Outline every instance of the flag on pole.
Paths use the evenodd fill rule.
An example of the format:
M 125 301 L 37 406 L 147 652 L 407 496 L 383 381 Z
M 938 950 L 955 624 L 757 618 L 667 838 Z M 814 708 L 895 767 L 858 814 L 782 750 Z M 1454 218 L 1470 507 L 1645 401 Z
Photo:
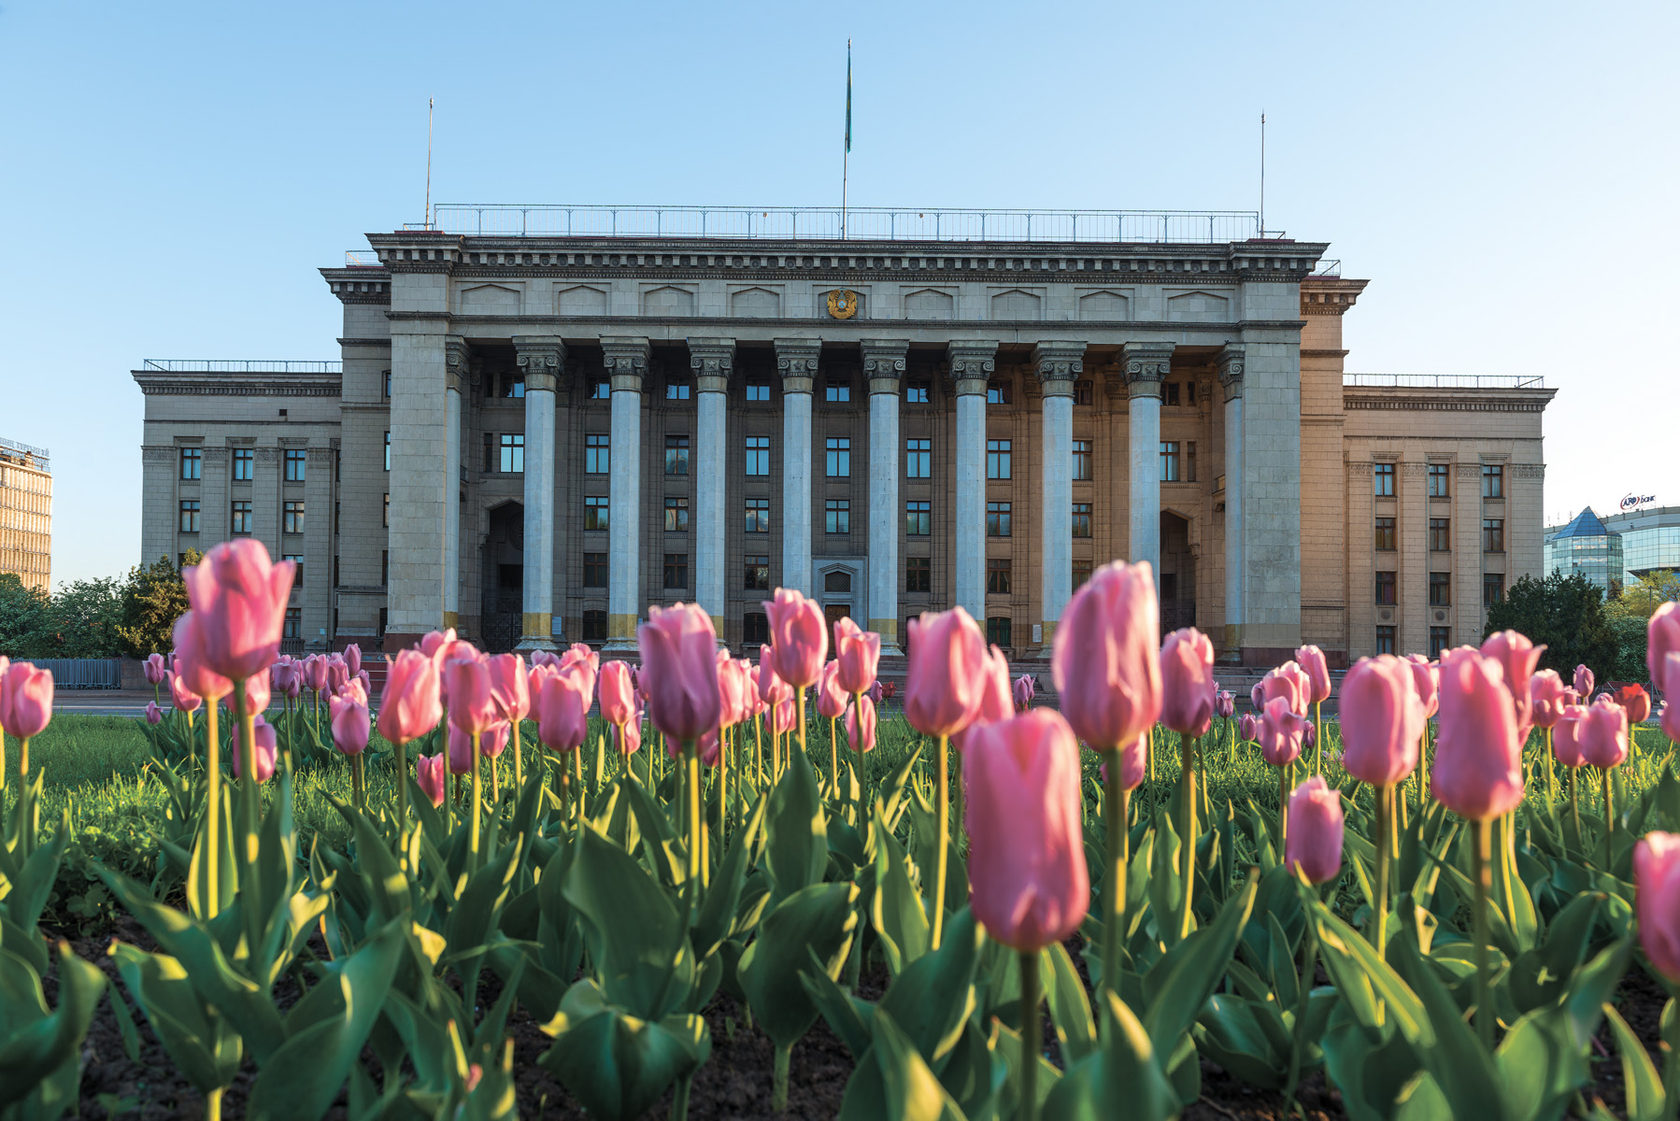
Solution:
M 852 78 L 851 55 L 851 42 L 848 38 L 848 54 L 846 100 L 845 137 L 845 150 L 848 154 L 852 145 Z

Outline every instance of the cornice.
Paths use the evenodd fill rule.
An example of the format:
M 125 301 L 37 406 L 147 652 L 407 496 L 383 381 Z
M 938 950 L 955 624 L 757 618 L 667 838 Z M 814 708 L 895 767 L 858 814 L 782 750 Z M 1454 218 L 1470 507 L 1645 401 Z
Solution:
M 151 370 L 132 371 L 132 377 L 145 396 L 310 397 L 340 397 L 343 377 L 337 373 L 290 374 L 270 377 L 235 376 L 219 373 L 180 373 Z
M 1356 395 L 1344 394 L 1344 408 L 1350 411 L 1468 412 L 1523 413 L 1543 413 L 1550 399 L 1550 393 L 1545 398 L 1490 396 L 1443 398 L 1439 397 L 1399 397 L 1371 394 L 1367 391 Z
M 428 311 L 390 311 L 386 316 L 392 322 L 448 320 L 456 329 L 481 328 L 497 337 L 507 337 L 509 324 L 525 323 L 559 331 L 563 327 L 586 327 L 583 331 L 560 332 L 575 340 L 589 334 L 625 330 L 628 326 L 667 329 L 684 335 L 697 324 L 746 328 L 739 334 L 743 341 L 760 342 L 768 330 L 819 326 L 832 341 L 840 341 L 839 334 L 859 335 L 902 328 L 936 330 L 983 330 L 991 333 L 1018 332 L 1026 334 L 1049 332 L 1162 333 L 1181 338 L 1186 332 L 1298 331 L 1306 325 L 1303 320 L 1172 321 L 1160 320 L 1068 320 L 906 319 L 860 318 L 838 321 L 814 315 L 802 317 L 660 316 L 565 316 L 525 314 L 501 316 L 445 315 Z

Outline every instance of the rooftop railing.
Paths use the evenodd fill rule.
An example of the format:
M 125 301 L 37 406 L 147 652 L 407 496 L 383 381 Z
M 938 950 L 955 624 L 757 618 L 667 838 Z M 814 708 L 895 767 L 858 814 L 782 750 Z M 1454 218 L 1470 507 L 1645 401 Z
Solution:
M 342 362 L 338 360 L 247 360 L 171 359 L 145 359 L 142 369 L 166 372 L 312 373 L 342 373 Z
M 829 207 L 656 206 L 481 203 L 442 203 L 435 205 L 430 229 L 452 234 L 485 236 L 714 238 L 729 239 L 917 241 L 1217 243 L 1281 236 L 1281 231 L 1262 231 L 1257 211 L 1206 211 L 990 210 L 974 209 Z M 427 229 L 424 223 L 404 229 Z
M 50 468 L 50 455 L 47 449 L 0 437 L 0 458 L 14 459 L 21 457 L 28 461 L 27 465 L 46 470 Z
M 1546 389 L 1543 378 L 1529 375 L 1465 374 L 1415 374 L 1343 373 L 1343 387 L 1469 389 Z

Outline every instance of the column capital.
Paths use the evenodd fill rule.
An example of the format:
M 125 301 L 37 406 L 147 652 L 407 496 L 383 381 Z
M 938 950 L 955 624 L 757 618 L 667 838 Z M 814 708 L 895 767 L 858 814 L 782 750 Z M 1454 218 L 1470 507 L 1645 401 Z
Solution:
M 1174 344 L 1170 342 L 1147 342 L 1143 343 L 1124 343 L 1122 349 L 1122 364 L 1131 397 L 1162 397 L 1161 384 L 1169 373 Z
M 821 340 L 811 339 L 774 339 L 773 344 L 775 349 L 778 371 L 783 379 L 783 393 L 812 393 L 812 381 L 817 370 L 821 347 Z
M 949 371 L 959 396 L 976 394 L 984 395 L 989 381 L 996 368 L 996 354 L 999 344 L 995 341 L 953 341 L 948 344 Z
M 1042 341 L 1035 345 L 1033 353 L 1033 365 L 1045 397 L 1072 396 L 1074 380 L 1083 372 L 1083 357 L 1086 346 L 1084 342 Z
M 610 379 L 612 392 L 640 392 L 649 357 L 649 343 L 646 337 L 603 336 L 600 340 L 603 351 L 604 368 Z
M 732 374 L 735 349 L 735 340 L 731 338 L 699 338 L 691 337 L 687 339 L 690 356 L 690 365 L 696 376 L 696 386 L 699 393 L 727 393 L 728 382 Z
M 1245 347 L 1241 344 L 1225 344 L 1219 355 L 1219 381 L 1224 388 L 1226 402 L 1242 397 L 1244 367 L 1245 363 Z
M 870 394 L 897 394 L 902 377 L 906 369 L 906 356 L 909 343 L 907 339 L 865 339 L 860 341 L 864 372 Z
M 446 388 L 461 393 L 470 374 L 470 350 L 464 336 L 446 336 L 444 340 L 444 349 L 446 369 Z
M 564 366 L 565 344 L 559 336 L 514 336 L 512 340 L 517 350 L 516 364 L 524 371 L 525 392 L 540 391 L 554 391 Z

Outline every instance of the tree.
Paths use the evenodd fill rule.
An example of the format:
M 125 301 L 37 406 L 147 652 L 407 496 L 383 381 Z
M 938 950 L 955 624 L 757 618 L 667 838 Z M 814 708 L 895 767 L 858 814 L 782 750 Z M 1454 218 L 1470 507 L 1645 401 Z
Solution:
M 0 654 L 12 658 L 42 657 L 41 647 L 47 627 L 50 600 L 43 592 L 25 587 L 17 574 L 0 574 Z
M 122 594 L 122 622 L 115 630 L 131 656 L 143 658 L 154 652 L 165 652 L 172 648 L 174 623 L 188 608 L 186 589 L 179 570 L 168 557 L 161 557 L 150 566 L 131 570 Z M 187 566 L 196 565 L 202 558 L 198 551 L 189 551 L 184 559 Z
M 1618 652 L 1613 672 L 1617 679 L 1643 681 L 1647 674 L 1646 655 L 1649 618 L 1662 603 L 1680 599 L 1680 579 L 1673 570 L 1658 570 L 1639 577 L 1606 602 L 1607 619 L 1616 637 Z
M 1604 681 L 1612 678 L 1619 668 L 1619 649 L 1605 610 L 1603 589 L 1580 574 L 1566 577 L 1556 570 L 1542 580 L 1524 576 L 1511 585 L 1503 600 L 1489 607 L 1486 634 L 1509 629 L 1521 632 L 1537 644 L 1546 644 L 1539 666 L 1554 669 L 1567 680 L 1578 664 L 1585 664 Z
M 46 633 L 43 637 L 48 648 L 38 652 L 40 656 L 71 658 L 104 658 L 121 656 L 127 649 L 117 631 L 123 620 L 123 582 L 115 578 L 95 578 L 75 581 L 62 586 L 52 598 L 46 614 Z

